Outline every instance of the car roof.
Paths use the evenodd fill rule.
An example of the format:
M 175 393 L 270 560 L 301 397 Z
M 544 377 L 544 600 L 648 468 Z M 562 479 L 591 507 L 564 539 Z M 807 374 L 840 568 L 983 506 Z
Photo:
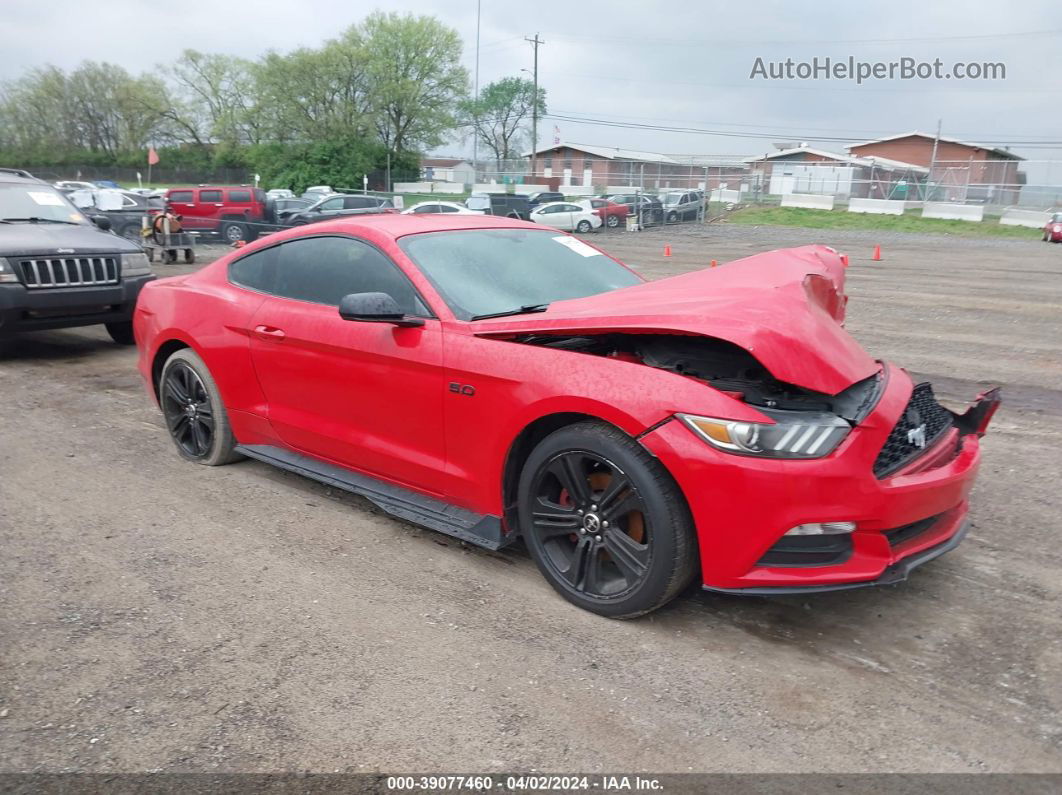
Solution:
M 239 251 L 247 253 L 284 241 L 327 234 L 347 234 L 378 241 L 382 239 L 394 240 L 409 235 L 430 232 L 478 229 L 504 229 L 508 228 L 544 231 L 544 226 L 532 222 L 491 215 L 382 213 L 376 214 L 347 216 L 283 230 L 261 237 Z M 555 234 L 557 230 L 546 230 Z
M 16 183 L 47 184 L 42 180 L 35 177 L 29 172 L 22 169 L 2 167 L 0 167 L 0 182 Z

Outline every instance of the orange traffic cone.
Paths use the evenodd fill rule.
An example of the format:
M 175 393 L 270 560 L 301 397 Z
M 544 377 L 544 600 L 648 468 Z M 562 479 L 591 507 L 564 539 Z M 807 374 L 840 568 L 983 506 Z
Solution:
M 664 248 L 664 257 L 670 257 L 672 256 L 671 249 L 670 245 L 665 245 Z
M 873 252 L 872 261 L 882 261 L 881 250 L 881 245 L 876 245 Z
M 713 268 L 718 266 L 717 260 L 713 259 L 712 261 L 711 259 L 710 268 L 711 266 Z
M 840 257 L 843 267 L 849 267 L 849 258 L 847 254 L 841 253 Z

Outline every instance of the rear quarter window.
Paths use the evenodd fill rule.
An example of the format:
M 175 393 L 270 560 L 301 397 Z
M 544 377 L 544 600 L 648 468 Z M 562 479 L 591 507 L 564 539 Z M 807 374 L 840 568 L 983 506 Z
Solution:
M 244 256 L 230 263 L 228 270 L 229 281 L 234 284 L 264 293 L 273 293 L 276 281 L 276 263 L 279 246 L 272 247 Z

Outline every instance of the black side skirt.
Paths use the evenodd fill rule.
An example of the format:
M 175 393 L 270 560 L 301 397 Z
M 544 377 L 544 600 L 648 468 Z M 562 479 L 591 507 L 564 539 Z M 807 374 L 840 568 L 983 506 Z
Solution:
M 238 445 L 237 451 L 249 457 L 365 497 L 378 507 L 395 517 L 455 537 L 466 542 L 493 550 L 497 550 L 511 543 L 517 534 L 503 535 L 499 517 L 478 514 L 434 498 L 279 447 L 264 445 Z
M 906 580 L 911 570 L 942 555 L 958 546 L 968 532 L 969 524 L 968 519 L 960 527 L 953 536 L 938 544 L 902 559 L 886 569 L 879 577 L 873 580 L 827 585 L 791 586 L 769 586 L 742 588 L 722 588 L 704 585 L 703 590 L 714 592 L 738 595 L 773 596 L 792 595 L 849 590 L 857 588 L 893 584 Z

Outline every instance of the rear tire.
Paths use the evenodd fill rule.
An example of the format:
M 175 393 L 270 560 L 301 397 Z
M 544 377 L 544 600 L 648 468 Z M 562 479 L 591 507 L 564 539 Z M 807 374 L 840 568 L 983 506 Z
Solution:
M 565 427 L 547 436 L 532 452 L 523 466 L 518 485 L 519 526 L 532 556 L 543 575 L 562 596 L 583 609 L 612 618 L 632 618 L 650 612 L 669 602 L 689 584 L 699 566 L 692 519 L 685 500 L 667 470 L 631 437 L 607 424 L 589 421 Z
M 609 215 L 606 221 L 606 225 L 610 228 L 615 228 L 619 226 L 620 220 L 617 215 Z
M 135 340 L 132 321 L 120 321 L 105 324 L 106 329 L 114 342 L 124 345 L 135 345 Z
M 576 227 L 576 232 L 580 233 L 585 234 L 591 231 L 592 225 L 589 221 L 583 220 L 578 223 Z
M 189 461 L 208 466 L 219 466 L 240 460 L 244 457 L 235 451 L 237 442 L 232 432 L 223 403 L 215 382 L 202 359 L 191 349 L 185 348 L 174 352 L 165 363 L 159 382 L 159 400 L 169 433 L 180 455 Z
M 248 237 L 248 233 L 244 225 L 238 222 L 226 221 L 222 223 L 220 231 L 221 237 L 227 242 L 231 244 L 241 240 L 247 241 Z

